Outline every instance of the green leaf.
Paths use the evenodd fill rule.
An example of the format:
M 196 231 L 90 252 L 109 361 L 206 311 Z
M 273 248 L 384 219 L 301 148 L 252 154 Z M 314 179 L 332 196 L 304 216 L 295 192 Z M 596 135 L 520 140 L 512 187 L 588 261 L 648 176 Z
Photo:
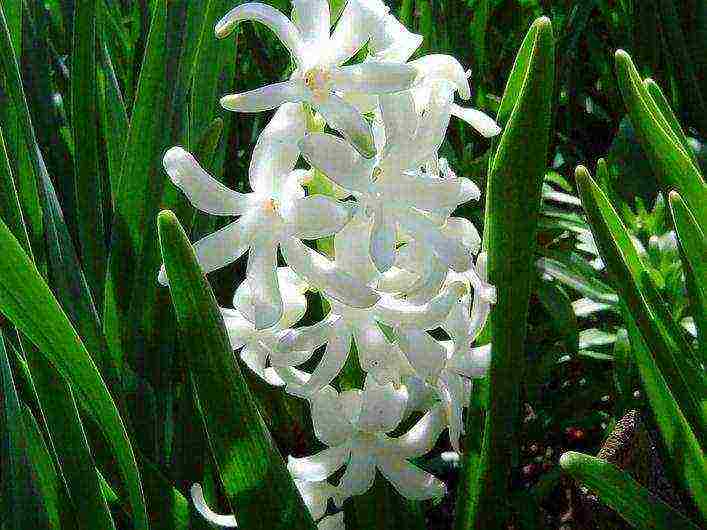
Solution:
M 663 446 L 669 457 L 667 464 L 694 500 L 703 517 L 707 517 L 707 498 L 704 494 L 707 489 L 707 465 L 702 448 L 694 432 L 690 427 L 668 384 L 646 344 L 631 315 L 627 314 L 625 319 L 632 352 L 641 380 L 643 389 L 648 399 L 663 442 Z
M 187 356 L 186 360 L 202 410 L 209 442 L 227 497 L 241 527 L 250 528 L 316 528 L 267 430 L 238 366 L 225 329 L 221 313 L 210 287 L 197 261 L 191 244 L 173 212 L 161 212 L 158 221 L 160 242 L 181 337 Z
M 5 510 L 4 519 L 13 529 L 32 528 L 45 528 L 49 525 L 43 498 L 33 476 L 28 445 L 22 419 L 22 409 L 18 397 L 2 333 L 0 333 L 0 379 L 2 391 L 2 409 L 0 413 L 2 420 L 3 502 Z
M 100 134 L 99 127 L 96 52 L 96 25 L 98 0 L 77 1 L 74 11 L 73 30 L 73 54 L 71 62 L 71 92 L 72 126 L 74 145 L 75 213 L 77 221 L 81 261 L 86 278 L 98 308 L 102 307 L 103 291 L 107 255 L 103 205 L 103 185 L 99 165 L 98 147 Z
M 167 69 L 168 51 L 166 46 L 167 20 L 166 0 L 159 0 L 154 3 L 152 20 L 139 80 L 121 167 L 121 174 L 116 190 L 107 283 L 106 284 L 104 325 L 109 346 L 115 355 L 123 351 L 129 357 L 134 346 L 132 342 L 139 331 L 133 324 L 138 321 L 142 310 L 141 299 L 157 288 L 155 271 L 145 269 L 146 257 L 156 245 L 154 220 L 158 212 L 165 181 L 161 168 L 161 160 L 167 140 L 168 124 L 164 115 L 167 103 L 168 83 Z
M 707 365 L 707 259 L 707 241 L 704 233 L 680 195 L 673 191 L 669 197 L 670 209 L 678 240 L 683 266 L 687 279 L 687 285 L 694 319 L 698 332 L 699 349 L 702 363 Z
M 71 389 L 61 376 L 49 365 L 44 357 L 38 352 L 30 350 L 27 354 L 30 370 L 39 398 L 52 442 L 56 452 L 72 503 L 75 509 L 76 518 L 81 528 L 99 528 L 109 530 L 115 528 L 107 503 L 102 491 L 98 472 L 95 467 L 86 437 Z
M 700 528 L 643 487 L 627 473 L 618 469 L 607 461 L 581 453 L 567 452 L 562 455 L 560 462 L 563 470 L 598 494 L 600 499 L 614 510 L 631 525 L 639 529 L 674 530 L 696 530 Z
M 101 55 L 101 67 L 98 75 L 99 89 L 100 122 L 104 140 L 107 158 L 107 167 L 110 185 L 111 200 L 114 204 L 117 195 L 125 143 L 128 134 L 129 124 L 126 107 L 108 49 L 105 43 L 100 43 Z
M 571 355 L 578 352 L 580 341 L 580 337 L 577 320 L 569 297 L 562 288 L 556 282 L 538 281 L 536 284 L 536 292 L 539 300 L 548 315 L 554 330 L 563 340 L 565 347 Z
M 147 529 L 147 516 L 140 483 L 140 477 L 128 436 L 115 404 L 107 388 L 83 343 L 37 270 L 4 223 L 0 223 L 0 311 L 23 333 L 33 342 L 78 394 L 83 405 L 87 408 L 101 428 L 119 466 L 129 494 L 136 528 Z
M 704 400 L 700 395 L 705 387 L 704 373 L 695 363 L 695 355 L 678 325 L 673 321 L 642 262 L 628 232 L 612 205 L 584 167 L 578 166 L 576 176 L 579 192 L 599 250 L 609 272 L 613 278 L 613 284 L 622 300 L 626 303 L 643 336 L 651 348 L 657 364 L 690 424 L 702 437 L 705 433 L 704 428 L 707 423 L 707 413 Z M 602 172 L 607 169 L 601 159 L 597 171 Z
M 517 463 L 518 450 L 517 437 L 521 419 L 520 386 L 524 372 L 526 322 L 531 288 L 536 275 L 534 255 L 537 223 L 540 213 L 542 185 L 546 167 L 551 124 L 554 77 L 554 39 L 550 19 L 540 18 L 533 23 L 519 51 L 500 106 L 498 118 L 504 129 L 491 161 L 488 179 L 484 247 L 488 254 L 489 281 L 496 286 L 498 302 L 491 315 L 490 326 L 494 348 L 489 374 L 489 403 L 485 419 L 481 459 L 476 469 L 464 468 L 463 479 L 472 483 L 460 491 L 470 492 L 469 497 L 458 499 L 458 518 L 456 526 L 459 530 L 481 527 L 499 528 L 504 526 L 508 513 L 502 500 L 510 498 L 510 472 Z
M 618 50 L 615 57 L 617 75 L 621 91 L 632 123 L 662 187 L 666 194 L 672 190 L 678 191 L 694 212 L 701 226 L 707 223 L 707 189 L 701 173 L 673 128 L 651 96 L 639 75 L 629 55 L 624 50 Z
M 8 158 L 2 129 L 0 127 L 0 214 L 3 220 L 21 244 L 24 250 L 30 255 L 32 255 L 28 234 L 25 225 L 20 205 L 9 159 Z

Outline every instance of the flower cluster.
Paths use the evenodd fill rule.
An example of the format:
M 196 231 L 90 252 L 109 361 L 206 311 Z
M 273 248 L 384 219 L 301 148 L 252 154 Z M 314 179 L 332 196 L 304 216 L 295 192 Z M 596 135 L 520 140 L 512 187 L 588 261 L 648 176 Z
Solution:
M 240 21 L 258 21 L 272 30 L 292 56 L 296 68 L 288 80 L 221 98 L 222 107 L 235 112 L 276 111 L 256 142 L 249 168 L 250 194 L 230 190 L 206 173 L 192 155 L 178 146 L 167 151 L 163 164 L 171 179 L 197 209 L 210 214 L 238 218 L 194 244 L 199 261 L 207 274 L 247 255 L 246 277 L 234 293 L 233 308 L 221 309 L 233 347 L 250 369 L 269 383 L 310 402 L 315 435 L 328 448 L 307 458 L 290 458 L 288 468 L 320 528 L 343 528 L 342 514 L 324 517 L 329 499 L 339 508 L 347 498 L 368 491 L 378 471 L 406 498 L 422 500 L 444 495 L 444 483 L 410 462 L 430 451 L 446 428 L 454 450 L 459 451 L 463 411 L 474 378 L 483 377 L 490 358 L 490 345 L 474 346 L 496 294 L 486 280 L 486 264 L 478 232 L 468 220 L 450 215 L 460 205 L 479 198 L 479 190 L 470 180 L 457 176 L 438 152 L 452 116 L 464 120 L 486 137 L 498 134 L 498 125 L 482 112 L 454 104 L 455 96 L 470 98 L 468 75 L 457 60 L 448 55 L 428 55 L 409 62 L 423 38 L 406 30 L 380 0 L 349 0 L 332 32 L 328 0 L 294 0 L 292 19 L 264 3 L 244 3 L 231 10 L 215 27 L 217 38 L 227 37 Z M 319 293 L 330 311 L 315 325 L 297 326 L 307 310 L 307 291 Z M 352 355 L 365 376 L 361 389 L 340 388 L 338 377 Z M 235 527 L 235 518 L 210 511 L 197 484 L 191 492 L 199 512 L 216 524 Z M 329 183 L 330 195 L 308 193 L 313 181 Z M 333 251 L 326 255 L 315 244 L 323 238 L 333 238 Z M 403 421 L 413 426 L 403 434 L 394 436 Z M 295 169 L 302 158 L 310 169 Z M 331 478 L 345 467 L 336 485 Z M 167 281 L 162 269 L 159 281 Z M 310 372 L 300 367 L 317 366 Z

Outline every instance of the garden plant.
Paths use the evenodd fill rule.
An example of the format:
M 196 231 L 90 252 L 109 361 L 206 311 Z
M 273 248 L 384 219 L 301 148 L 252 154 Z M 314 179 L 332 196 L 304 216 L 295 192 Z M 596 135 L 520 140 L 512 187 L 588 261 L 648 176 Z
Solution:
M 61 529 L 252 529 L 323 530 L 698 529 L 707 526 L 707 194 L 704 140 L 707 135 L 707 3 L 690 0 L 262 0 L 1 0 L 0 13 L 0 530 Z

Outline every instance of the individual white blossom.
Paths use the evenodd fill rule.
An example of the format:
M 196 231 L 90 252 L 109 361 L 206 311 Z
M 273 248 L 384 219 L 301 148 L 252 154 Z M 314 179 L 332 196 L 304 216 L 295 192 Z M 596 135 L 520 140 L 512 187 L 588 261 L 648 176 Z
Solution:
M 394 47 L 399 36 L 409 40 L 407 32 L 401 25 L 394 27 L 382 3 L 368 0 L 354 0 L 349 2 L 334 32 L 330 34 L 329 0 L 294 0 L 295 18 L 294 23 L 279 11 L 265 4 L 250 2 L 235 7 L 218 22 L 214 31 L 219 38 L 227 37 L 239 22 L 249 20 L 261 22 L 271 29 L 290 53 L 296 65 L 295 70 L 288 80 L 242 93 L 224 96 L 221 101 L 224 108 L 239 112 L 260 112 L 276 108 L 287 102 L 306 102 L 314 106 L 332 128 L 338 131 L 365 156 L 373 155 L 373 142 L 370 126 L 355 106 L 344 99 L 341 93 L 375 95 L 396 92 L 411 87 L 418 74 L 414 66 L 388 61 L 369 61 L 359 64 L 342 66 L 372 37 L 374 45 L 384 56 L 387 48 Z
M 280 337 L 277 351 L 286 352 L 291 356 L 293 352 L 312 351 L 326 343 L 322 359 L 305 386 L 294 385 L 288 388 L 291 392 L 309 396 L 325 387 L 339 374 L 347 359 L 353 342 L 356 346 L 360 367 L 380 383 L 400 383 L 402 377 L 412 373 L 397 344 L 390 342 L 385 336 L 379 324 L 384 324 L 393 329 L 432 329 L 439 326 L 446 318 L 453 306 L 460 302 L 465 292 L 464 283 L 458 282 L 451 284 L 428 303 L 417 306 L 391 296 L 383 296 L 375 306 L 367 309 L 358 309 L 329 300 L 330 312 L 322 321 L 314 325 L 290 330 Z
M 306 196 L 302 185 L 309 178 L 306 170 L 293 170 L 295 159 L 289 156 L 285 164 L 278 158 L 268 158 L 269 149 L 256 147 L 250 169 L 251 193 L 240 193 L 224 186 L 206 172 L 190 153 L 179 147 L 174 147 L 164 156 L 164 167 L 175 185 L 180 188 L 196 208 L 209 214 L 241 217 L 197 242 L 195 248 L 198 259 L 205 272 L 210 272 L 233 262 L 248 251 L 247 277 L 251 280 L 253 310 L 250 314 L 257 329 L 269 328 L 282 317 L 283 307 L 277 276 L 277 251 L 279 246 L 289 259 L 288 264 L 323 289 L 331 288 L 330 295 L 335 298 L 343 297 L 348 304 L 360 307 L 371 306 L 379 298 L 372 291 L 311 253 L 298 239 L 315 239 L 334 234 L 342 228 L 355 213 L 355 206 L 321 195 Z M 257 143 L 262 147 L 264 141 L 272 142 L 276 132 L 270 132 Z M 287 113 L 289 108 L 283 107 L 278 112 Z M 163 268 L 161 279 L 166 281 Z
M 421 456 L 431 450 L 444 426 L 444 411 L 438 406 L 426 413 L 404 436 L 393 438 L 386 434 L 396 429 L 402 420 L 406 409 L 407 396 L 404 387 L 395 388 L 392 384 L 381 385 L 369 376 L 365 382 L 363 390 L 349 390 L 339 394 L 332 387 L 326 387 L 310 399 L 316 437 L 329 448 L 309 457 L 289 459 L 288 468 L 296 479 L 315 482 L 326 480 L 342 467 L 347 466 L 338 485 L 336 504 L 340 506 L 347 497 L 364 493 L 372 486 L 377 469 L 404 496 L 411 499 L 420 500 L 443 496 L 445 489 L 444 484 L 433 476 L 411 463 L 409 459 Z

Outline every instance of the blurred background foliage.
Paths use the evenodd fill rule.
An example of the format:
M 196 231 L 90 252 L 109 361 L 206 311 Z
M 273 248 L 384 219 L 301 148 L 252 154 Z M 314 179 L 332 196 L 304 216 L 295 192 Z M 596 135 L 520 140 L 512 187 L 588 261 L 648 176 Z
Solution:
M 155 218 L 161 208 L 173 209 L 193 240 L 215 230 L 217 221 L 192 210 L 163 174 L 160 161 L 167 147 L 178 143 L 195 152 L 205 167 L 230 187 L 244 190 L 251 151 L 269 116 L 229 114 L 218 107 L 221 94 L 249 89 L 286 77 L 292 69 L 284 49 L 263 26 L 243 23 L 229 41 L 215 41 L 213 23 L 237 3 L 231 0 L 1 0 L 20 70 L 28 107 L 49 180 L 40 180 L 25 141 L 26 128 L 14 99 L 7 63 L 0 84 L 0 124 L 35 263 L 85 342 L 101 359 L 103 376 L 131 427 L 141 464 L 156 481 L 167 479 L 182 493 L 211 466 L 181 357 L 199 352 L 182 352 L 168 291 L 155 284 L 160 258 Z M 707 3 L 699 0 L 396 0 L 387 3 L 405 25 L 426 37 L 418 54 L 450 53 L 472 70 L 473 104 L 494 116 L 520 43 L 532 21 L 543 14 L 551 18 L 556 40 L 555 116 L 545 179 L 537 254 L 538 273 L 531 303 L 527 346 L 528 368 L 521 393 L 524 406 L 522 439 L 514 471 L 513 528 L 584 528 L 577 492 L 559 472 L 558 457 L 567 448 L 595 454 L 620 418 L 629 410 L 648 411 L 622 331 L 625 323 L 577 196 L 574 168 L 606 157 L 609 169 L 599 183 L 622 217 L 673 318 L 682 324 L 688 341 L 695 335 L 667 204 L 627 115 L 615 75 L 614 51 L 621 47 L 631 54 L 642 77 L 652 77 L 667 96 L 705 173 L 707 125 Z M 314 440 L 303 403 L 270 390 L 247 373 L 249 383 L 281 452 L 300 456 L 311 449 Z M 442 152 L 459 175 L 472 179 L 484 190 L 490 143 L 460 121 L 453 121 Z M 23 340 L 4 322 L 4 334 L 19 401 L 29 406 L 25 414 L 41 417 L 38 399 L 23 369 Z M 228 306 L 245 265 L 241 260 L 209 277 L 220 304 Z M 427 528 L 451 528 L 454 510 L 453 494 L 441 503 L 427 508 Z M 439 451 L 419 464 L 440 473 L 454 491 L 459 468 Z M 117 473 L 91 424 L 85 429 L 108 480 Z M 95 60 L 96 79 L 76 76 L 76 60 Z M 479 226 L 483 223 L 483 199 L 461 210 Z M 314 298 L 308 318 L 316 318 L 323 309 Z M 266 2 L 289 14 L 288 0 Z M 77 16 L 79 6 L 92 6 L 88 20 Z M 331 0 L 333 13 L 340 13 L 344 0 Z M 135 222 L 124 217 L 131 210 L 141 214 Z M 115 509 L 122 528 L 126 514 Z M 648 434 L 655 429 L 646 413 Z

